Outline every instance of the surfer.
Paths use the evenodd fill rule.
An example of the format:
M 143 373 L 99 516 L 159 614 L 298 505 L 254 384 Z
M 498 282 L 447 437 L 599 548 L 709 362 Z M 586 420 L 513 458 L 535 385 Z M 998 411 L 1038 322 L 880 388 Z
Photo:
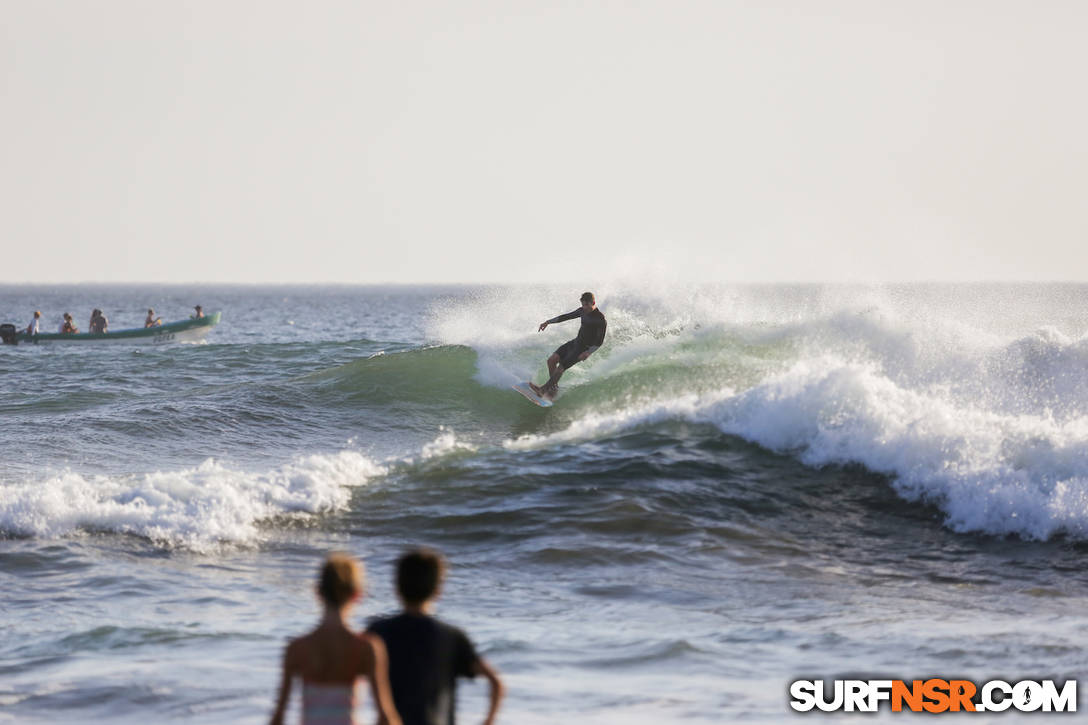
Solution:
M 554 317 L 540 324 L 539 331 L 543 331 L 551 324 L 581 318 L 581 324 L 577 337 L 561 345 L 547 360 L 550 378 L 544 385 L 538 386 L 530 382 L 529 384 L 538 395 L 549 398 L 554 398 L 558 390 L 558 382 L 565 370 L 586 359 L 602 345 L 605 337 L 607 324 L 604 315 L 596 306 L 593 293 L 585 292 L 580 298 L 581 306 L 571 312 Z

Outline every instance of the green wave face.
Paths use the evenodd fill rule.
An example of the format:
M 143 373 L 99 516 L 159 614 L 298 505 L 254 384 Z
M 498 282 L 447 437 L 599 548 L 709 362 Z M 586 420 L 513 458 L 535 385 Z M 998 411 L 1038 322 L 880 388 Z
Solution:
M 360 406 L 440 422 L 450 414 L 499 423 L 532 408 L 509 386 L 527 378 L 543 382 L 546 376 L 545 359 L 551 351 L 548 346 L 520 346 L 508 350 L 476 349 L 461 345 L 446 345 L 371 356 L 307 376 L 304 383 L 325 405 Z M 632 404 L 750 387 L 790 360 L 790 342 L 755 343 L 728 332 L 715 330 L 616 341 L 564 374 L 558 404 L 548 412 L 538 411 L 558 424 L 567 423 L 589 412 L 611 412 Z
M 382 353 L 309 376 L 309 380 L 321 389 L 342 395 L 344 403 L 365 403 L 371 405 L 407 401 L 423 403 L 431 401 L 438 405 L 464 402 L 470 399 L 480 386 L 474 381 L 476 353 L 469 348 L 461 346 L 442 346 L 386 354 Z

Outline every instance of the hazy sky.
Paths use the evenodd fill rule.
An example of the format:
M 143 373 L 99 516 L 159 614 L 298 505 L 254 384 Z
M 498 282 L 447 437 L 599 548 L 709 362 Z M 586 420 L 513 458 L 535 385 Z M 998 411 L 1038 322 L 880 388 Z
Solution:
M 352 282 L 595 280 L 614 275 L 669 274 L 680 278 L 735 281 L 1088 280 L 1088 97 L 1086 93 L 1088 3 L 835 0 L 548 2 L 236 2 L 0 0 L 0 238 L 5 282 L 127 281 Z

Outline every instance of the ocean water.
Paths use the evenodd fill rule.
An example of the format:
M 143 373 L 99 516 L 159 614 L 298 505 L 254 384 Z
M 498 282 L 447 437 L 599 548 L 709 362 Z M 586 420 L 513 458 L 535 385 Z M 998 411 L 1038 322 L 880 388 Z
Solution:
M 33 345 L 0 348 L 0 723 L 264 723 L 271 711 L 283 644 L 315 623 L 314 574 L 329 549 L 351 550 L 368 565 L 369 591 L 353 621 L 396 610 L 390 567 L 404 547 L 422 543 L 442 549 L 453 565 L 438 615 L 466 629 L 509 686 L 502 723 L 776 722 L 796 718 L 853 721 L 859 716 L 798 716 L 789 711 L 788 682 L 801 677 L 1077 679 L 1088 669 L 1088 287 L 1075 285 L 683 286 L 636 280 L 595 287 L 610 327 L 605 347 L 565 376 L 557 405 L 539 410 L 508 388 L 514 381 L 543 378 L 546 355 L 577 332 L 576 321 L 537 332 L 539 321 L 576 307 L 581 287 L 0 287 L 0 320 L 25 325 L 36 308 L 50 328 L 69 310 L 83 326 L 93 306 L 104 309 L 114 329 L 140 325 L 149 305 L 168 320 L 186 317 L 197 302 L 224 315 L 204 344 L 157 347 Z M 460 689 L 462 722 L 473 722 L 484 710 L 485 686 L 466 682 Z

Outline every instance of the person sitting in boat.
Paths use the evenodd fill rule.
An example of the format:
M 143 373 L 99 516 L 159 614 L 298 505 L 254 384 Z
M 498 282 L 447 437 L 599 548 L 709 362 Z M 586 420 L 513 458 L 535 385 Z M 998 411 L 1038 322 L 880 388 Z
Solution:
M 149 307 L 147 316 L 145 320 L 145 328 L 153 327 L 154 326 L 158 326 L 162 324 L 162 317 L 156 317 L 153 309 Z
M 195 311 L 195 315 L 191 316 L 191 319 L 199 319 L 205 317 L 201 305 L 197 305 L 194 307 Z
M 108 320 L 102 312 L 102 311 L 96 308 L 92 314 L 89 330 L 94 333 L 103 333 L 108 332 Z
M 30 323 L 27 327 L 25 331 L 27 335 L 35 335 L 39 334 L 41 313 L 40 310 L 36 310 Z
M 65 334 L 75 334 L 79 332 L 78 328 L 74 325 L 74 321 L 70 313 L 65 312 L 63 316 L 64 321 L 60 329 L 60 333 Z

